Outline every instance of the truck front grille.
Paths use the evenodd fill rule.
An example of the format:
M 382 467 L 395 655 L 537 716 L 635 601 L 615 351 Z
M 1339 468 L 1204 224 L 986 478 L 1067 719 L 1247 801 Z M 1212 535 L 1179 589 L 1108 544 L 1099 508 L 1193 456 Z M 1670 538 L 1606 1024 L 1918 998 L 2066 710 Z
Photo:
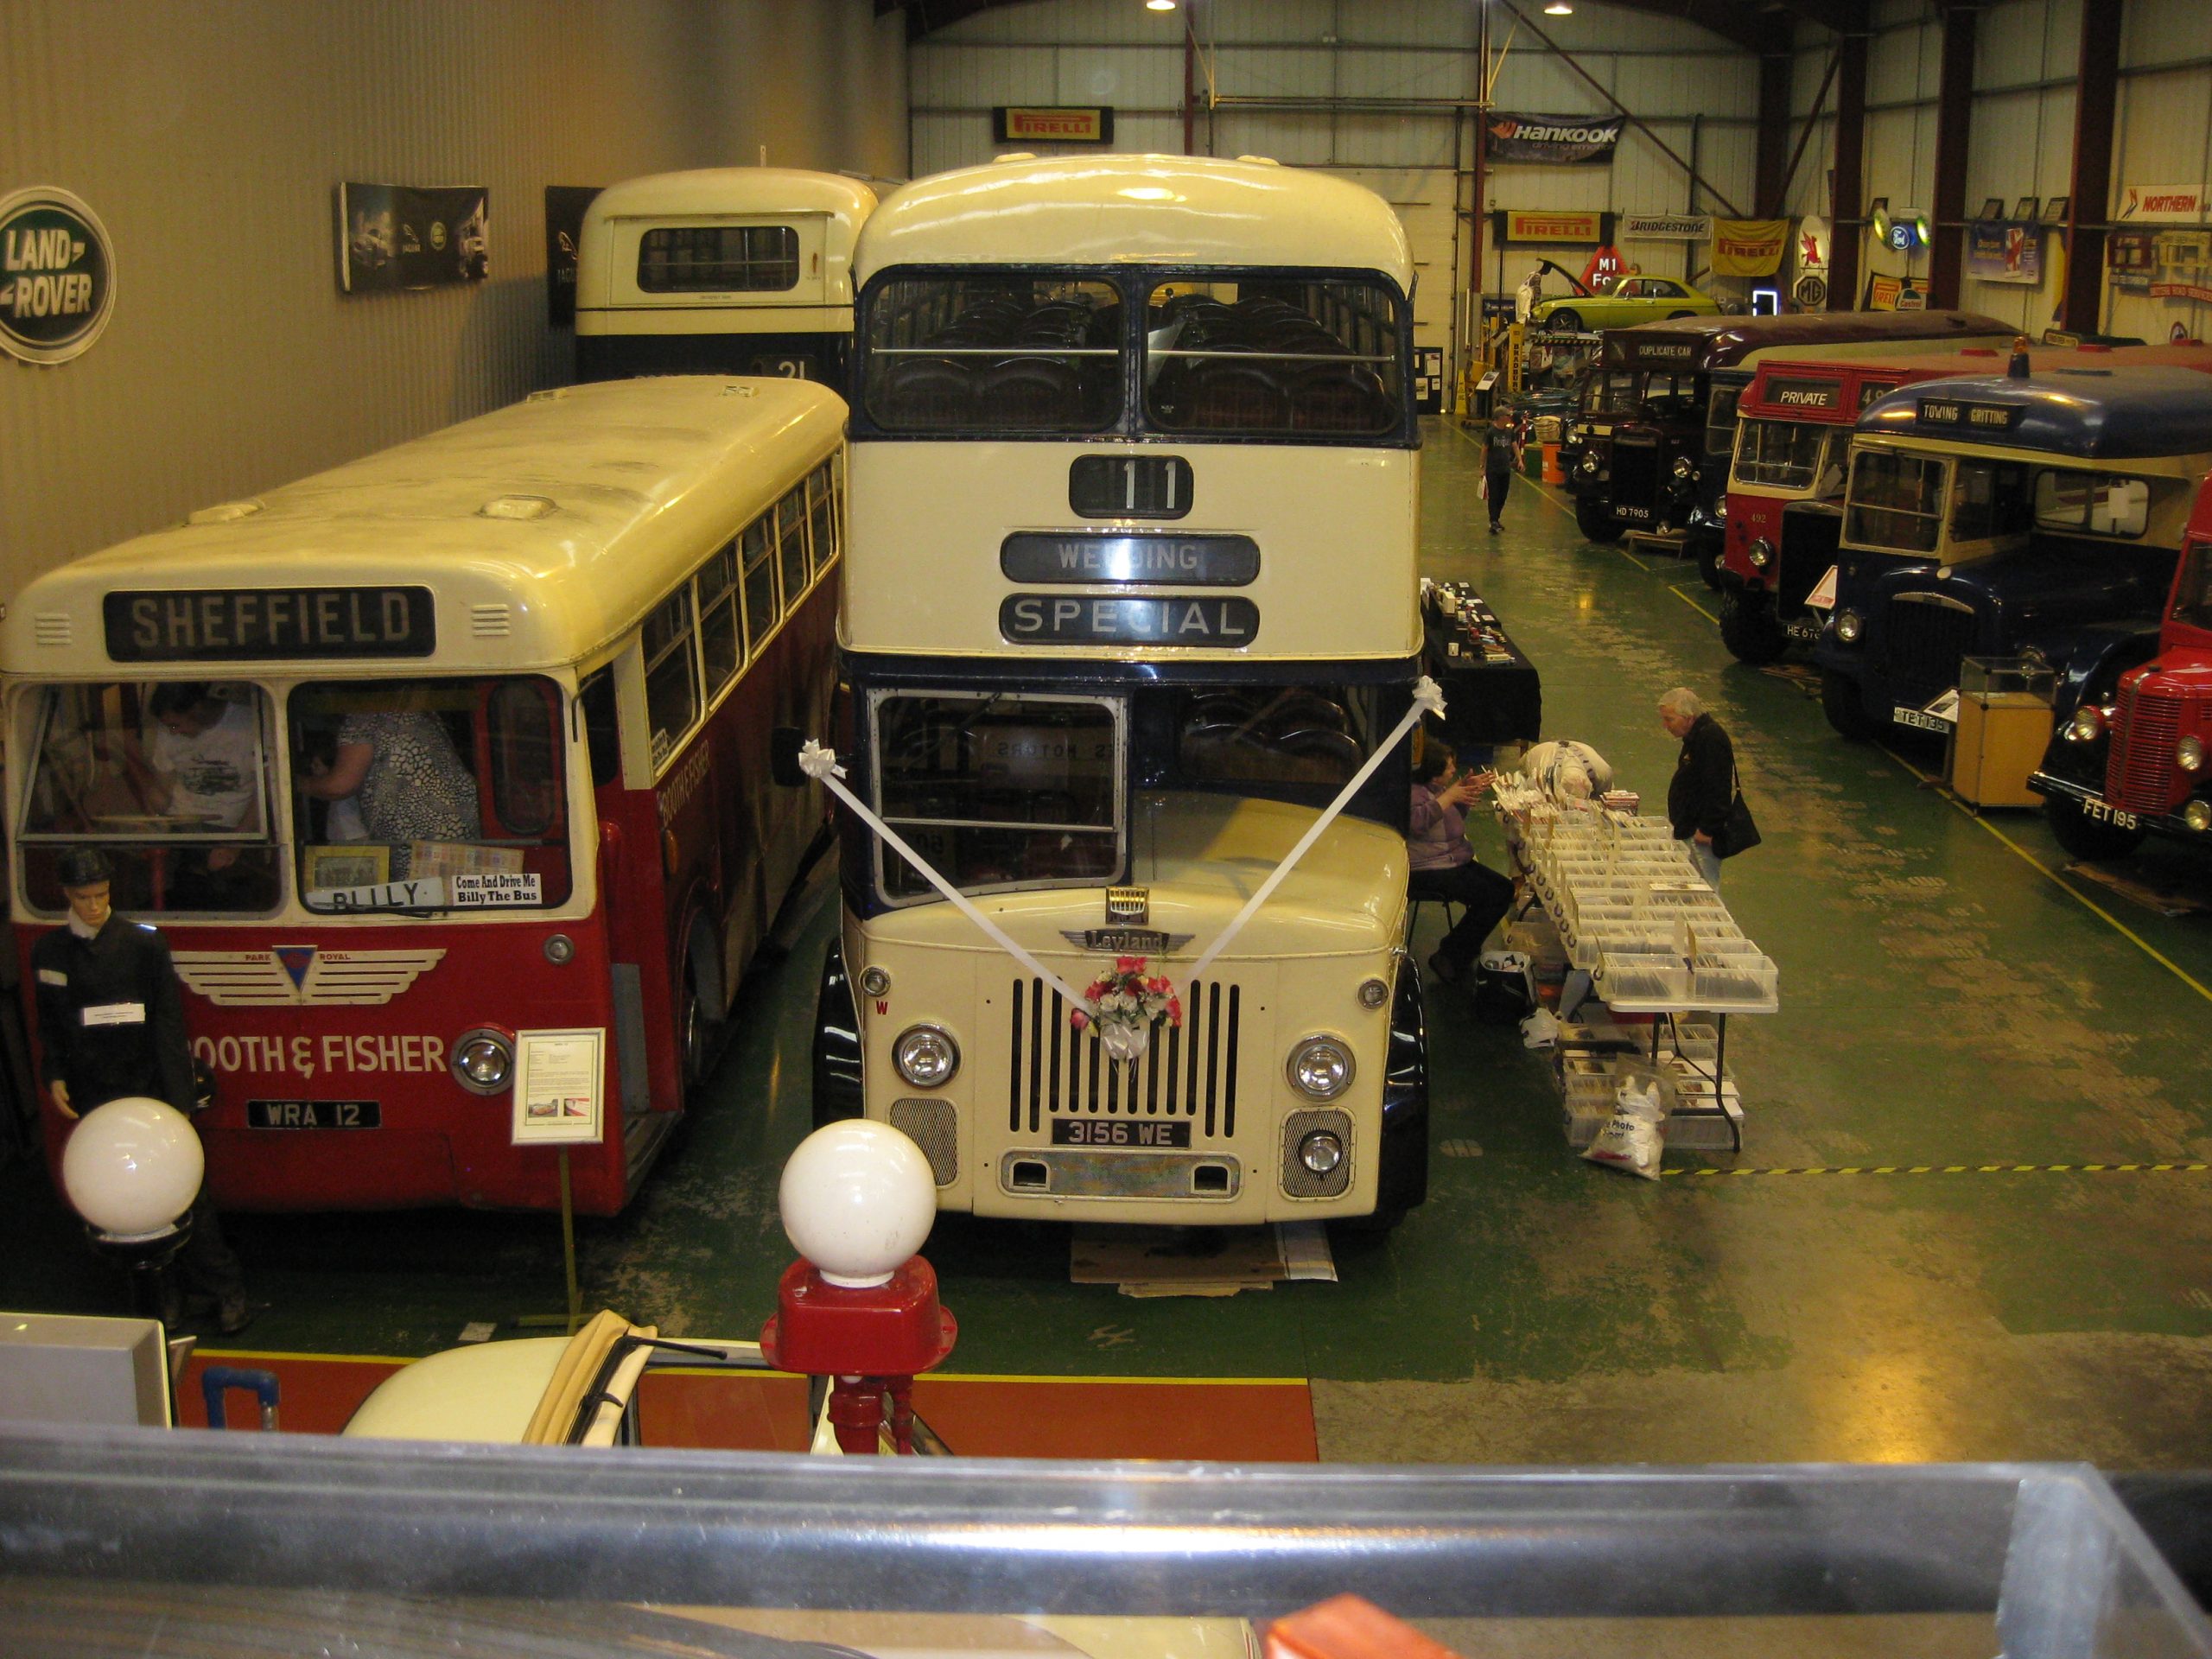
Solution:
M 2175 748 L 2183 732 L 2186 700 L 2163 687 L 2145 688 L 2141 683 L 2122 690 L 2107 764 L 2106 798 L 2112 805 L 2136 813 L 2161 814 L 2175 810 L 2186 793 L 2186 779 L 2175 764 Z
M 1052 1117 L 1094 1115 L 1190 1118 L 1194 1138 L 1235 1137 L 1242 993 L 1236 984 L 1192 982 L 1184 994 L 1184 1023 L 1179 1028 L 1157 1020 L 1145 1055 L 1128 1067 L 1108 1058 L 1092 1030 L 1076 1031 L 1069 1025 L 1069 1009 L 1060 994 L 1036 978 L 1016 978 L 1012 987 L 1009 1065 L 1009 1131 L 1038 1135 Z
M 1617 435 L 1612 447 L 1609 498 L 1615 513 L 1643 522 L 1653 518 L 1659 499 L 1659 447 L 1654 440 L 1627 441 Z

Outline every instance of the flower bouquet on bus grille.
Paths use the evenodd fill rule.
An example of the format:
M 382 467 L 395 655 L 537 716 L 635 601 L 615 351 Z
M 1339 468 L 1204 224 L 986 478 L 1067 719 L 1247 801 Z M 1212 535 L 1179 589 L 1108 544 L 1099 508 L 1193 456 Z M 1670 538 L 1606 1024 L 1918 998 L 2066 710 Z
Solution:
M 1163 1016 L 1172 1027 L 1181 1026 L 1182 1007 L 1166 975 L 1147 975 L 1147 960 L 1142 957 L 1120 957 L 1110 971 L 1099 976 L 1085 988 L 1085 1005 L 1071 1010 L 1071 1025 L 1078 1031 L 1093 1027 L 1109 1058 L 1126 1065 L 1146 1053 L 1153 1027 Z

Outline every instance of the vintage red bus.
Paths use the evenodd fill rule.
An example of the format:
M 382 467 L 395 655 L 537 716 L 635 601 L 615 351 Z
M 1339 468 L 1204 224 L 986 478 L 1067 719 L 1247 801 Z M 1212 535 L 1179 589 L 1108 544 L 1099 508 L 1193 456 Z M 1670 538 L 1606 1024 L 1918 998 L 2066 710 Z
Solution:
M 1895 387 L 1935 378 L 1994 374 L 2008 361 L 1995 346 L 1977 346 L 1953 351 L 1853 359 L 1837 357 L 1825 346 L 1765 358 L 1738 403 L 1736 447 L 1727 483 L 1725 546 L 1719 569 L 1721 636 L 1738 659 L 1758 665 L 1777 661 L 1793 642 L 1809 645 L 1821 630 L 1820 611 L 1808 602 L 1835 562 L 1842 520 L 1846 474 L 1853 428 L 1862 410 Z M 2212 347 L 2193 342 L 2164 346 L 2028 347 L 2031 372 L 2165 364 L 2212 372 Z
M 621 1209 L 683 1107 L 748 962 L 825 822 L 820 793 L 758 788 L 772 728 L 823 719 L 833 696 L 845 406 L 832 391 L 801 381 L 691 377 L 613 382 L 556 391 L 79 560 L 29 584 L 1 622 L 13 906 L 23 951 L 63 916 L 56 861 L 67 849 L 98 844 L 111 857 L 117 910 L 161 925 L 175 955 L 194 1050 L 217 1073 L 217 1101 L 200 1120 L 215 1201 L 234 1210 L 352 1209 L 433 1205 L 544 1207 L 558 1203 L 556 1159 L 543 1147 L 518 1146 L 517 1033 L 582 1032 L 596 1072 L 564 1084 L 559 1110 L 597 1116 L 599 1141 L 569 1149 L 576 1208 L 602 1215 Z

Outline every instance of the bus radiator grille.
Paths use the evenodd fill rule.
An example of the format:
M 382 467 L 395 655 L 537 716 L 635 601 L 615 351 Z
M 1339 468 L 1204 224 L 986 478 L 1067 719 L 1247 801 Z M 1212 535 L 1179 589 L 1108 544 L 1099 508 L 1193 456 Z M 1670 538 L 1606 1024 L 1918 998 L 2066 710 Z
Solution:
M 901 1098 L 893 1102 L 888 1116 L 891 1125 L 912 1139 L 927 1159 L 936 1185 L 941 1187 L 951 1185 L 958 1174 L 957 1111 L 951 1103 L 944 1100 L 920 1098 Z
M 2122 690 L 2118 728 L 2122 740 L 2110 746 L 2105 794 L 2111 805 L 2136 813 L 2162 814 L 2173 810 L 2186 792 L 2186 782 L 2173 760 L 2183 722 L 2184 700 L 2177 695 L 2144 694 L 2139 686 Z
M 1973 646 L 1976 620 L 1971 610 L 1955 601 L 1929 594 L 1894 596 L 1887 610 L 1885 664 L 1892 701 L 1897 705 L 1919 709 L 1958 683 L 1961 659 Z
M 1184 1022 L 1179 1028 L 1156 1020 L 1145 1055 L 1127 1067 L 1108 1060 L 1093 1031 L 1074 1031 L 1064 998 L 1037 978 L 1018 978 L 1013 981 L 1009 1037 L 1009 1131 L 1035 1135 L 1052 1117 L 1080 1115 L 1192 1118 L 1194 1135 L 1232 1139 L 1236 1134 L 1242 999 L 1241 987 L 1217 982 L 1194 982 L 1183 989 Z

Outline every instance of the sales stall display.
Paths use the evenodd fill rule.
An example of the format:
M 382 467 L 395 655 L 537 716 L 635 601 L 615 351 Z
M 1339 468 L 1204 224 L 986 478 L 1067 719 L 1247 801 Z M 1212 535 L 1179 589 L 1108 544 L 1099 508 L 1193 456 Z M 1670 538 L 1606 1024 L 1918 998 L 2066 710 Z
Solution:
M 1501 781 L 1496 798 L 1515 856 L 1538 904 L 1522 922 L 1522 942 L 1540 957 L 1551 953 L 1565 971 L 1559 1018 L 1566 1021 L 1557 1051 L 1570 1142 L 1584 1145 L 1604 1120 L 1624 1082 L 1653 1080 L 1669 1103 L 1670 1143 L 1740 1148 L 1744 1110 L 1725 1058 L 1727 1015 L 1773 1014 L 1778 1007 L 1778 969 L 1738 926 L 1718 893 L 1704 881 L 1666 820 L 1637 816 L 1607 805 L 1559 800 L 1535 784 Z M 1617 1025 L 1616 1015 L 1649 1020 L 1649 1027 Z
M 1537 667 L 1507 634 L 1497 617 L 1466 582 L 1435 582 L 1423 577 L 1421 584 L 1424 669 L 1443 689 L 1446 708 L 1442 721 L 1444 736 L 1455 751 L 1471 746 L 1535 742 L 1541 728 L 1541 688 Z

